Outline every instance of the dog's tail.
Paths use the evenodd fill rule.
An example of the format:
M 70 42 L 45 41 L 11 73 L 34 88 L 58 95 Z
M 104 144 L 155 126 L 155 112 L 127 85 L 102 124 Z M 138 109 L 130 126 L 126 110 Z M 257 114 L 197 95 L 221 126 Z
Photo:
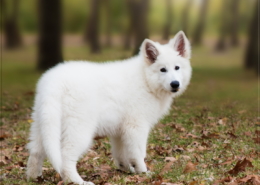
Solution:
M 36 110 L 39 111 L 38 114 L 38 120 L 40 121 L 39 126 L 40 124 L 40 135 L 41 133 L 43 147 L 47 156 L 54 168 L 58 173 L 61 173 L 62 164 L 61 145 L 61 121 L 62 117 L 61 104 L 61 97 L 60 92 L 54 92 L 50 93 L 45 93 L 41 95 L 39 95 L 39 99 L 37 100 L 38 106 Z

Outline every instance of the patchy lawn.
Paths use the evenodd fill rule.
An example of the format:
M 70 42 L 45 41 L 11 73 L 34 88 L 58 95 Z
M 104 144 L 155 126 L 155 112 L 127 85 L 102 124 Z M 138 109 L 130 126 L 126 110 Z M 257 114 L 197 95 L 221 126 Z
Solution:
M 149 177 L 145 174 L 129 174 L 116 170 L 110 152 L 110 145 L 107 138 L 95 141 L 90 152 L 81 159 L 78 164 L 78 170 L 83 179 L 99 184 L 169 184 L 188 185 L 203 184 L 260 184 L 260 126 L 258 90 L 256 77 L 252 74 L 241 69 L 242 48 L 232 49 L 225 53 L 214 53 L 208 48 L 194 48 L 192 63 L 194 67 L 192 82 L 186 93 L 175 101 L 169 114 L 157 124 L 150 134 L 147 150 L 146 164 L 153 173 Z M 27 46 L 16 51 L 3 51 L 3 58 L 1 116 L 1 131 L 0 135 L 1 143 L 1 173 L 0 179 L 1 184 L 62 184 L 59 176 L 53 169 L 48 161 L 44 162 L 43 176 L 34 181 L 27 182 L 25 172 L 26 165 L 28 157 L 28 153 L 25 147 L 31 122 L 30 114 L 34 96 L 34 88 L 40 73 L 35 71 L 35 47 Z M 65 59 L 108 60 L 125 58 L 130 55 L 130 51 L 124 51 L 119 48 L 106 49 L 99 55 L 89 55 L 86 47 L 66 46 L 64 50 L 65 54 Z

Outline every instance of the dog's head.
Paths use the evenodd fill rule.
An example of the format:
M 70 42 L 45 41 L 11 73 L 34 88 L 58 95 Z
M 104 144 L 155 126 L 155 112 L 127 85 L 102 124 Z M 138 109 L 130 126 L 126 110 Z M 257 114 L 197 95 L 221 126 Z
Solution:
M 179 95 L 185 90 L 189 83 L 191 76 L 192 71 L 189 60 L 191 56 L 191 49 L 190 44 L 183 31 L 179 31 L 173 39 L 170 40 L 168 44 L 162 45 L 145 38 L 140 50 L 142 57 L 144 57 L 145 64 L 144 71 L 145 69 L 146 80 L 151 90 L 155 92 L 162 91 L 168 92 L 173 94 L 174 96 Z

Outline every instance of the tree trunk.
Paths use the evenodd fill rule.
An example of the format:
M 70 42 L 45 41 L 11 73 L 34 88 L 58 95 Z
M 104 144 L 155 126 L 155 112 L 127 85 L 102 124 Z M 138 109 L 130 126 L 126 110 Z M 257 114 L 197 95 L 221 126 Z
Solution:
M 260 22 L 258 16 L 259 5 L 259 1 L 256 1 L 255 11 L 249 28 L 248 37 L 248 43 L 246 51 L 244 64 L 245 68 L 250 69 L 254 69 L 258 75 L 258 77 L 260 72 L 259 63 L 259 28 Z
M 88 27 L 86 33 L 86 41 L 88 41 L 90 45 L 90 51 L 93 53 L 99 53 L 101 50 L 99 36 L 99 16 L 100 4 L 101 0 L 91 0 L 91 3 L 90 8 L 91 6 L 90 13 Z
M 228 33 L 229 21 L 229 14 L 228 1 L 224 0 L 222 0 L 222 9 L 219 20 L 220 20 L 219 37 L 217 42 L 215 46 L 215 50 L 218 51 L 224 51 L 226 48 L 227 47 L 226 42 L 226 38 Z
M 128 23 L 127 25 L 123 36 L 123 40 L 124 44 L 123 46 L 125 50 L 129 50 L 132 45 L 132 40 L 134 39 L 132 39 L 134 32 L 135 20 L 134 16 L 136 15 L 132 14 L 135 12 L 132 10 L 134 7 L 133 2 L 130 1 L 132 0 L 126 0 L 125 3 L 126 8 L 128 15 Z
M 172 25 L 172 0 L 167 0 L 165 1 L 166 3 L 166 22 L 163 30 L 163 34 L 162 39 L 164 40 L 168 40 L 169 38 Z
M 128 25 L 126 30 L 124 34 L 124 39 L 123 37 L 124 41 L 124 46 L 123 46 L 125 50 L 129 50 L 131 46 L 131 44 L 132 38 L 131 40 L 133 33 L 133 29 L 132 24 L 128 23 L 130 24 Z
M 199 18 L 197 25 L 196 25 L 193 37 L 193 45 L 197 45 L 201 44 L 205 26 L 205 20 L 207 15 L 208 1 L 209 0 L 204 0 L 200 3 L 202 3 L 200 11 Z
M 58 63 L 63 61 L 62 57 L 61 40 L 62 39 L 61 32 L 61 0 L 54 0 L 56 1 L 48 0 L 39 0 L 39 34 L 38 57 L 38 69 L 43 70 L 49 69 Z
M 139 49 L 142 43 L 145 38 L 148 38 L 148 31 L 147 22 L 148 10 L 149 0 L 127 0 L 130 16 L 130 24 L 133 29 L 134 41 L 134 50 L 133 54 L 135 55 L 139 53 Z
M 230 11 L 232 15 L 231 18 L 230 30 L 231 42 L 231 46 L 235 47 L 239 45 L 238 30 L 239 11 L 239 0 L 232 0 L 231 5 L 231 11 Z
M 192 4 L 192 1 L 191 0 L 187 0 L 186 4 L 182 12 L 182 29 L 186 36 L 188 36 L 188 32 L 189 18 L 190 9 Z
M 103 1 L 105 2 L 106 14 L 106 29 L 105 27 L 106 34 L 106 38 L 105 43 L 106 47 L 111 47 L 111 26 L 112 28 L 111 23 L 111 2 L 112 1 L 108 0 Z
M 4 17 L 4 27 L 5 43 L 5 47 L 8 49 L 12 49 L 20 47 L 22 44 L 22 39 L 18 24 L 18 16 L 19 10 L 20 0 L 13 0 L 7 4 L 11 6 L 11 7 L 11 11 L 9 16 L 7 10 L 9 8 L 5 7 L 7 6 L 6 2 L 3 0 L 2 1 L 2 6 Z M 11 5 L 9 4 L 11 3 L 13 4 Z

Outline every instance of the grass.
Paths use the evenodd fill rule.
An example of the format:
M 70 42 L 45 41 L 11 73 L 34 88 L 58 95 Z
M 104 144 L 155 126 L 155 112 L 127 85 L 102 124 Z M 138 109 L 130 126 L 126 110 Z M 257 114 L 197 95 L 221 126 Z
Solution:
M 242 48 L 231 49 L 224 53 L 214 53 L 210 47 L 193 48 L 192 64 L 193 68 L 193 75 L 191 83 L 186 93 L 176 100 L 169 115 L 162 119 L 151 132 L 147 149 L 147 156 L 146 160 L 147 166 L 154 172 L 149 178 L 144 174 L 128 174 L 116 170 L 111 159 L 109 139 L 96 140 L 93 145 L 92 151 L 82 158 L 78 164 L 78 169 L 82 177 L 97 184 L 153 184 L 171 183 L 182 184 L 211 184 L 215 183 L 226 184 L 233 182 L 239 184 L 252 183 L 258 179 L 254 175 L 260 174 L 259 144 L 260 130 L 257 89 L 257 79 L 253 73 L 242 69 L 242 62 L 243 52 Z M 44 176 L 34 181 L 26 182 L 25 169 L 28 157 L 28 153 L 25 147 L 31 121 L 30 114 L 34 96 L 34 86 L 42 73 L 35 71 L 36 51 L 35 47 L 30 45 L 14 51 L 8 51 L 4 50 L 2 58 L 2 91 L 1 114 L 1 159 L 0 163 L 1 169 L 0 184 L 56 184 L 61 180 L 47 160 L 44 164 Z M 81 46 L 65 46 L 64 51 L 65 60 L 78 59 L 94 60 L 96 61 L 120 59 L 130 56 L 131 51 L 124 51 L 119 48 L 106 49 L 99 55 L 88 54 L 88 48 Z M 235 168 L 236 164 L 241 168 Z M 244 163 L 239 165 L 243 159 Z

